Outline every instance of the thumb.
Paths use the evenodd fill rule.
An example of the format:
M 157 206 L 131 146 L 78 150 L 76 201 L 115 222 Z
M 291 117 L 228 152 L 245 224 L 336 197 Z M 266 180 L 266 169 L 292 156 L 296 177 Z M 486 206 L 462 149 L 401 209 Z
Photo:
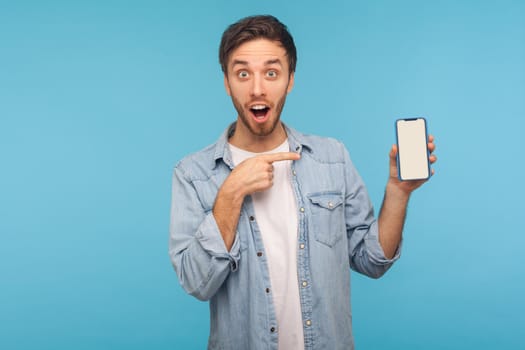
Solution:
M 389 154 L 390 160 L 390 167 L 397 167 L 397 158 L 398 150 L 397 145 L 393 144 Z
M 390 158 L 395 158 L 397 155 L 398 150 L 397 145 L 393 144 L 391 149 L 390 154 L 389 153 Z

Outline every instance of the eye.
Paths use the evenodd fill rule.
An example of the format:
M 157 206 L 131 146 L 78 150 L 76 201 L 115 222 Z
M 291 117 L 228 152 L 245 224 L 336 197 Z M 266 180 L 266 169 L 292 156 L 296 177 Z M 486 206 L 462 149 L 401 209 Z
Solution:
M 278 74 L 277 75 L 277 71 L 273 70 L 269 70 L 266 74 L 269 78 L 276 78 Z
M 238 72 L 238 77 L 242 79 L 244 79 L 248 78 L 249 75 L 247 71 L 243 70 Z

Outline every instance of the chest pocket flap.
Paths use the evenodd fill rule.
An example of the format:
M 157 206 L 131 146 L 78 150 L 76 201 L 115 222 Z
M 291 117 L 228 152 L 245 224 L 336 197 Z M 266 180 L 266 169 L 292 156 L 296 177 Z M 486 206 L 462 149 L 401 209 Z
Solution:
M 331 247 L 340 239 L 345 235 L 345 228 L 343 197 L 342 192 L 324 192 L 320 193 L 313 193 L 307 196 L 311 203 L 310 210 L 311 208 L 310 227 L 316 240 Z
M 319 194 L 311 194 L 309 197 L 310 201 L 314 204 L 326 209 L 333 210 L 339 206 L 343 203 L 342 194 L 340 193 L 321 193 Z

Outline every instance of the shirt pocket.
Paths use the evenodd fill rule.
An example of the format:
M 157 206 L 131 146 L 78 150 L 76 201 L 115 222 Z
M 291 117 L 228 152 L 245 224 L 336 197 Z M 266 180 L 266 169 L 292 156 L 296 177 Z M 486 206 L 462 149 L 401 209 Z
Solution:
M 345 226 L 343 196 L 341 192 L 332 191 L 334 192 L 328 192 L 312 193 L 307 196 L 310 202 L 310 210 L 311 214 L 310 227 L 316 240 L 332 248 L 345 234 Z

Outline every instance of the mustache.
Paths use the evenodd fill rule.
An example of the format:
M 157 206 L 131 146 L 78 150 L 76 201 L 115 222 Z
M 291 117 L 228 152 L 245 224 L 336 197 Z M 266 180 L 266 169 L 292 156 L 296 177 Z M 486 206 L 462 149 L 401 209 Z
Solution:
M 273 107 L 274 104 L 271 102 L 266 100 L 258 99 L 248 101 L 245 105 L 249 108 L 251 106 L 259 104 L 261 105 L 265 105 L 271 107 Z

